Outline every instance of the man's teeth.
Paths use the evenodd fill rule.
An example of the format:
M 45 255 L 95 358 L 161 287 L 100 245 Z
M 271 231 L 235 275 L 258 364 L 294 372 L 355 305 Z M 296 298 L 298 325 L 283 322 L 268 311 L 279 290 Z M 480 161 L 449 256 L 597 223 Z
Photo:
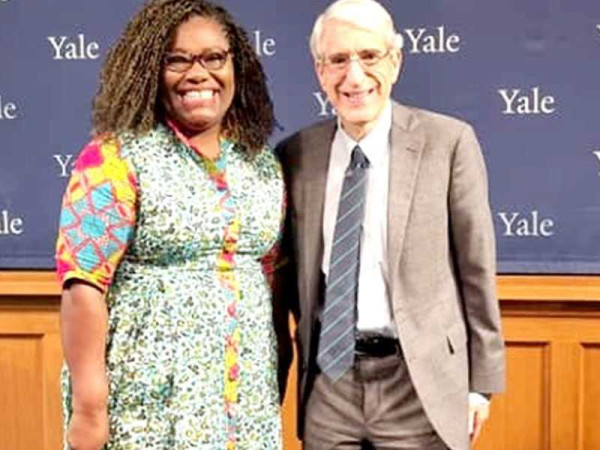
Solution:
M 212 98 L 214 94 L 214 90 L 203 90 L 199 91 L 190 91 L 185 93 L 184 97 L 185 99 L 194 100 L 198 99 L 203 100 L 207 100 Z
M 372 91 L 370 90 L 366 91 L 359 92 L 349 93 L 344 94 L 351 99 L 357 99 L 367 95 Z

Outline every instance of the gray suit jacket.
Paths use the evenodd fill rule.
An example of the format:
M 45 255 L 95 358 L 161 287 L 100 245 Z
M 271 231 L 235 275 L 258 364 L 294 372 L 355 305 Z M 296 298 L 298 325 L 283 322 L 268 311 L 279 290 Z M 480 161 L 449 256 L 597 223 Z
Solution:
M 388 223 L 388 258 L 390 294 L 400 342 L 413 383 L 427 415 L 439 435 L 452 449 L 468 449 L 468 392 L 492 393 L 503 390 L 505 374 L 504 350 L 495 283 L 495 244 L 493 226 L 488 200 L 486 171 L 481 151 L 473 130 L 468 124 L 452 118 L 394 103 L 391 136 Z M 314 372 L 323 288 L 321 265 L 323 246 L 322 231 L 324 196 L 330 151 L 337 121 L 331 120 L 301 130 L 278 145 L 277 149 L 283 168 L 288 190 L 288 214 L 284 244 L 291 262 L 280 271 L 282 290 L 275 303 L 284 302 L 294 314 L 298 324 L 296 338 L 299 357 L 299 433 L 302 434 L 304 407 L 311 385 Z M 285 377 L 289 360 L 285 341 L 281 345 L 281 380 Z

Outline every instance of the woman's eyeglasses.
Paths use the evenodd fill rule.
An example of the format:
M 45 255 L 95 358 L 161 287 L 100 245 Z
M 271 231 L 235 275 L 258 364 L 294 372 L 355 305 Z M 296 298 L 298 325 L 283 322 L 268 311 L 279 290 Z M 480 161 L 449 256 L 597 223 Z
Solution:
M 163 61 L 164 67 L 168 70 L 181 73 L 191 69 L 195 62 L 198 62 L 201 66 L 207 70 L 214 71 L 223 68 L 226 63 L 228 58 L 231 53 L 230 50 L 210 50 L 196 55 L 181 53 L 168 53 L 164 56 Z

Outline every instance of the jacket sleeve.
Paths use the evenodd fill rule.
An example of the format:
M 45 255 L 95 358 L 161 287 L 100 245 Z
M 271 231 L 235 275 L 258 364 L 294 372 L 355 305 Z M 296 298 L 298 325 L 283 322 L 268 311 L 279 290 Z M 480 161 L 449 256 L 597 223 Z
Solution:
M 493 224 L 488 197 L 488 185 L 485 166 L 480 146 L 473 130 L 469 125 L 465 125 L 455 146 L 452 158 L 449 200 L 451 234 L 459 285 L 466 319 L 469 347 L 470 383 L 470 392 L 491 393 L 504 390 L 505 374 L 504 347 L 496 288 L 495 241 Z
M 279 262 L 276 266 L 276 270 L 271 275 L 271 281 L 273 296 L 273 313 L 274 325 L 277 336 L 279 361 L 278 366 L 278 378 L 280 393 L 280 399 L 282 402 L 285 394 L 289 370 L 293 359 L 293 347 L 290 326 L 291 318 L 290 313 L 297 318 L 298 312 L 298 303 L 295 260 L 294 259 L 291 223 L 291 214 L 288 200 L 285 204 L 283 232 L 279 248 Z M 282 152 L 281 146 L 278 146 L 275 151 L 281 162 L 286 186 L 286 192 L 289 192 L 288 187 L 286 160 Z

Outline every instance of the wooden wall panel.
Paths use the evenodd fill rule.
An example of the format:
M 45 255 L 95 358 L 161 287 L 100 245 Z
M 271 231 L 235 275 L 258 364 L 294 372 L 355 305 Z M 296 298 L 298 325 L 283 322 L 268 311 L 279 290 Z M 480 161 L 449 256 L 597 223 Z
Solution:
M 58 379 L 62 358 L 59 334 L 58 311 L 58 300 L 39 299 L 35 302 L 26 299 L 14 298 L 4 298 L 0 297 L 0 449 L 21 450 L 57 450 L 61 448 L 62 434 L 59 385 Z
M 577 302 L 569 303 L 545 302 L 537 304 L 506 301 L 502 304 L 504 333 L 507 344 L 507 393 L 494 399 L 491 418 L 478 449 L 497 449 L 590 450 L 600 449 L 598 426 L 600 395 L 600 378 L 597 374 L 600 367 L 599 347 L 600 341 L 600 305 Z M 542 372 L 535 356 L 531 355 L 524 358 L 516 357 L 524 346 L 537 348 L 541 345 L 545 348 Z M 542 405 L 540 421 L 531 422 L 535 412 L 530 410 L 529 402 Z M 540 386 L 538 380 L 543 380 L 541 404 L 537 400 Z M 536 438 L 539 434 L 538 422 L 542 426 L 541 430 L 543 439 Z
M 550 413 L 551 417 L 550 428 L 546 431 L 550 438 L 551 449 L 581 449 L 578 441 L 580 436 L 578 424 L 581 420 L 579 407 L 582 394 L 582 389 L 580 373 L 581 347 L 579 342 L 566 342 L 558 341 L 551 344 L 551 365 L 549 374 L 551 379 L 550 392 Z
M 42 412 L 43 392 L 38 387 L 42 385 L 42 373 L 40 335 L 18 335 L 1 333 L 0 338 L 0 384 L 3 388 L 0 392 L 0 405 L 4 405 L 0 410 L 0 423 L 5 431 L 0 436 L 0 448 L 7 449 L 30 449 L 43 448 L 43 435 L 38 432 L 44 425 Z M 26 433 L 18 432 L 23 430 L 30 430 Z
M 582 420 L 581 426 L 582 442 L 580 448 L 587 449 L 600 449 L 600 344 L 587 344 L 583 346 L 583 371 Z
M 498 277 L 508 364 L 507 392 L 493 398 L 491 418 L 485 429 L 475 450 L 600 450 L 600 318 L 600 277 Z M 58 378 L 62 359 L 58 322 L 59 292 L 53 274 L 45 272 L 0 272 L 0 450 L 60 450 L 62 440 L 62 424 Z M 285 450 L 300 450 L 300 444 L 295 437 L 295 369 L 293 369 L 283 411 Z
M 549 416 L 549 384 L 550 350 L 547 342 L 537 342 L 525 343 L 508 341 L 507 346 L 507 372 L 508 388 L 505 394 L 495 396 L 491 408 L 491 419 L 486 425 L 477 445 L 477 450 L 508 450 L 517 449 L 540 450 L 545 449 L 547 444 L 546 432 L 548 428 Z
M 285 450 L 301 450 L 301 442 L 296 436 L 296 431 L 297 413 L 295 405 L 296 404 L 297 382 L 297 375 L 296 358 L 297 354 L 294 348 L 294 358 L 292 366 L 289 373 L 286 394 L 284 400 L 282 413 L 283 427 L 283 431 L 285 446 Z M 293 320 L 290 319 L 290 328 L 294 328 Z

